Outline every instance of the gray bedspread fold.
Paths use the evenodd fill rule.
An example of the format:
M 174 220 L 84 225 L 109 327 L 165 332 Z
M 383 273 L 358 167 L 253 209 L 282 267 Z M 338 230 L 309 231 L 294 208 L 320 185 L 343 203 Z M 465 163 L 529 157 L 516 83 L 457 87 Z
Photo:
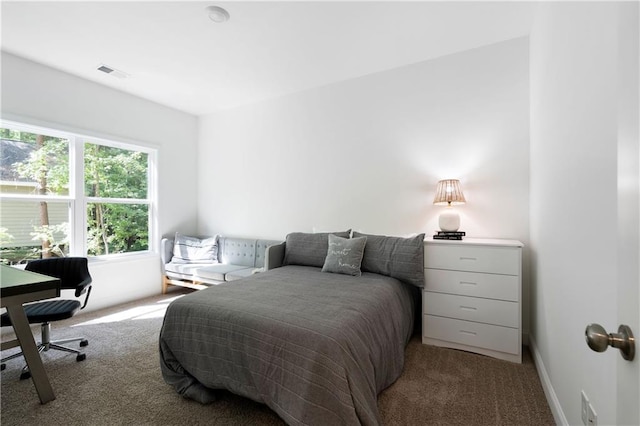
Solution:
M 357 277 L 321 272 L 319 268 L 299 266 L 286 266 L 184 296 L 171 303 L 166 313 L 160 336 L 160 364 L 164 379 L 182 395 L 203 403 L 215 401 L 215 389 L 226 389 L 234 393 L 266 404 L 290 425 L 376 425 L 380 423 L 376 396 L 400 376 L 404 363 L 404 349 L 412 333 L 415 306 L 409 286 L 393 278 L 370 273 Z

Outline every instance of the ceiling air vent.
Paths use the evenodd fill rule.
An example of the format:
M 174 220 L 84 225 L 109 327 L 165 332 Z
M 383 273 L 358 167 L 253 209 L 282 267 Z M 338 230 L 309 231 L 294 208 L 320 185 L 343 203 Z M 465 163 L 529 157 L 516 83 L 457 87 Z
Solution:
M 126 73 L 103 64 L 102 64 L 97 67 L 97 70 L 110 75 L 117 78 L 122 79 L 129 77 L 129 74 Z

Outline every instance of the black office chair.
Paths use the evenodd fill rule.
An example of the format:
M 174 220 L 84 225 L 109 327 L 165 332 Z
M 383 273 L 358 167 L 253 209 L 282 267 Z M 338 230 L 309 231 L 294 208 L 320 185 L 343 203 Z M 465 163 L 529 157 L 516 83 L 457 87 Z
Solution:
M 77 361 L 83 361 L 87 356 L 80 351 L 61 345 L 79 340 L 81 347 L 88 346 L 88 341 L 81 337 L 54 341 L 50 341 L 50 322 L 58 321 L 70 318 L 86 306 L 91 290 L 92 279 L 88 269 L 88 262 L 86 257 L 63 257 L 61 258 L 50 258 L 30 261 L 26 264 L 25 270 L 59 278 L 61 282 L 61 290 L 75 290 L 75 298 L 87 293 L 83 305 L 79 300 L 71 299 L 56 299 L 23 305 L 29 324 L 41 323 L 41 341 L 37 346 L 38 352 L 47 351 L 51 349 L 75 353 Z M 8 313 L 0 315 L 1 327 L 12 325 Z M 1 368 L 5 369 L 5 362 L 22 355 L 21 352 L 0 360 Z M 23 380 L 29 378 L 30 374 L 27 366 L 24 366 L 20 379 Z

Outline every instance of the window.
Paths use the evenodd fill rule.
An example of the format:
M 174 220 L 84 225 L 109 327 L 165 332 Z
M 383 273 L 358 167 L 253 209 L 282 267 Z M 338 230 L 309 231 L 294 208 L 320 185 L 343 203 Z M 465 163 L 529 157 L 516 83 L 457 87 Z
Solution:
M 20 263 L 32 258 L 71 255 L 100 256 L 148 251 L 153 246 L 154 212 L 154 178 L 155 150 L 146 147 L 88 137 L 50 129 L 38 128 L 2 121 L 0 126 L 0 255 L 3 263 Z
M 148 154 L 138 151 L 107 146 L 87 141 L 84 145 L 84 190 L 87 201 L 87 252 L 91 255 L 98 255 L 148 250 L 149 211 L 148 206 Z

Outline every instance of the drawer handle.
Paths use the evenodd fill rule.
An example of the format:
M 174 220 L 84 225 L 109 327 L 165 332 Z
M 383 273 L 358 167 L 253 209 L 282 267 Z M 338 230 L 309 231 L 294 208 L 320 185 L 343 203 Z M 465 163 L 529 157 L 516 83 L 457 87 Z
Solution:
M 458 259 L 463 260 L 476 261 L 477 259 L 478 258 L 472 257 L 464 257 L 462 256 Z
M 477 308 L 476 307 L 472 307 L 460 305 L 460 309 L 466 310 L 477 311 Z
M 460 334 L 461 333 L 469 335 L 475 336 L 478 334 L 475 332 L 463 330 L 460 330 Z
M 460 281 L 461 286 L 462 285 L 475 286 L 478 284 L 475 282 L 470 282 L 464 281 Z

